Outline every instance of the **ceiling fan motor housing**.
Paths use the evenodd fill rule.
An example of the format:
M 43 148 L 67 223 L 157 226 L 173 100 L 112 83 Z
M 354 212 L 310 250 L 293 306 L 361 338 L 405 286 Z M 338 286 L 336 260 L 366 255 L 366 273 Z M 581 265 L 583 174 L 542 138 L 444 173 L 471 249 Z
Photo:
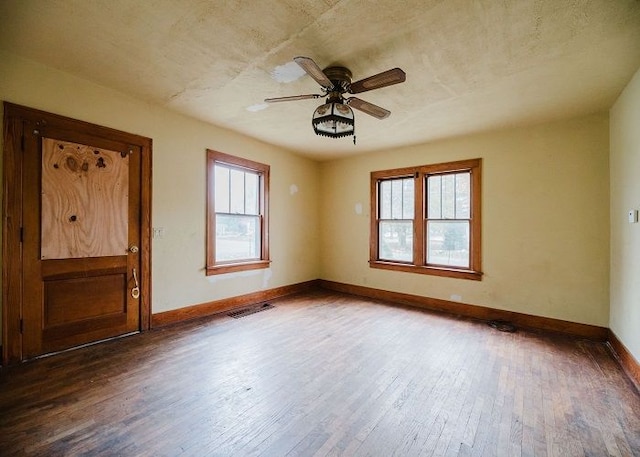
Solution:
M 333 89 L 341 94 L 342 94 L 348 91 L 350 87 L 352 78 L 352 74 L 350 70 L 344 67 L 335 66 L 333 67 L 329 67 L 323 70 L 323 72 L 331 82 L 334 87 Z

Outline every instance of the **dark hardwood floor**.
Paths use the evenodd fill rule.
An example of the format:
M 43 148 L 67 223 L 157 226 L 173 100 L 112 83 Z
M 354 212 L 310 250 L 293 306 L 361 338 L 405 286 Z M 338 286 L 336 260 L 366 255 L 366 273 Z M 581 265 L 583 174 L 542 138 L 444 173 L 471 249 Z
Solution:
M 0 370 L 0 455 L 78 456 L 325 456 L 640 456 L 640 397 L 602 343 L 535 334 L 530 332 L 502 333 L 482 323 L 326 292 L 316 292 L 272 302 L 277 307 L 239 319 L 224 317 L 199 320 L 83 348 Z

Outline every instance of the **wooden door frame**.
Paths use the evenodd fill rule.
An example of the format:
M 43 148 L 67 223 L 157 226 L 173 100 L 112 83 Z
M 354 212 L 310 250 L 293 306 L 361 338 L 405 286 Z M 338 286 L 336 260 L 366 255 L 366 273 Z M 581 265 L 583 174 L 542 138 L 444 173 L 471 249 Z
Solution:
M 48 126 L 75 131 L 81 131 L 101 138 L 112 138 L 141 148 L 141 155 L 140 260 L 141 264 L 140 279 L 140 320 L 139 331 L 150 330 L 151 316 L 151 207 L 152 139 L 141 136 L 6 102 L 4 102 L 3 137 L 3 210 L 2 245 L 2 365 L 17 363 L 23 360 L 22 344 L 23 278 L 22 242 L 23 182 L 23 155 L 25 136 L 34 132 L 25 131 L 28 126 Z

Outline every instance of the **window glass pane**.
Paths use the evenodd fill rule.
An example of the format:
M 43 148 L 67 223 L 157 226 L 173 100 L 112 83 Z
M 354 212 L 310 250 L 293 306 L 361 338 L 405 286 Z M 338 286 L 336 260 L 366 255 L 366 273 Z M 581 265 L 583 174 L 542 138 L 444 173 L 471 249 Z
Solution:
M 217 212 L 229 212 L 229 169 L 219 165 L 215 165 L 215 201 L 214 205 Z
M 230 213 L 235 214 L 244 214 L 245 210 L 244 203 L 245 203 L 244 192 L 244 181 L 245 173 L 239 170 L 231 169 L 230 172 L 230 186 L 231 190 L 230 207 Z
M 428 194 L 428 200 L 427 217 L 435 219 L 442 219 L 441 208 L 441 176 L 437 176 L 429 176 L 427 180 Z
M 442 207 L 442 219 L 455 219 L 455 175 L 451 174 L 442 176 L 442 199 L 441 203 Z
M 403 180 L 399 179 L 395 179 L 391 181 L 392 186 L 391 197 L 391 205 L 392 219 L 403 219 L 402 211 L 403 207 Z
M 459 173 L 455 175 L 456 210 L 455 219 L 469 219 L 471 214 L 470 209 L 471 204 L 470 191 L 470 175 L 469 171 L 464 173 Z
M 231 215 L 226 215 L 216 214 L 216 232 L 215 261 L 252 260 L 260 258 L 260 246 L 259 217 L 255 216 Z
M 380 212 L 379 219 L 391 219 L 391 180 L 379 181 L 380 205 Z
M 469 221 L 428 221 L 427 234 L 427 263 L 439 265 L 469 268 Z
M 414 181 L 412 178 L 403 179 L 403 199 L 402 219 L 414 219 Z
M 385 221 L 380 223 L 379 228 L 379 259 L 386 260 L 413 262 L 413 225 L 412 221 Z
M 259 198 L 258 200 L 259 192 L 259 175 L 254 173 L 245 173 L 245 214 L 258 215 L 259 213 Z

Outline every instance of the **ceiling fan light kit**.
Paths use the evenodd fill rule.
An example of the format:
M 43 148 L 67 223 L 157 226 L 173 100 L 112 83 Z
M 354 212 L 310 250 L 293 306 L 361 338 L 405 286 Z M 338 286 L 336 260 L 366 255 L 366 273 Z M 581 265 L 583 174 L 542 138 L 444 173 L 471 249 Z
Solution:
M 354 135 L 355 131 L 354 114 L 350 107 L 340 101 L 325 104 L 318 107 L 313 113 L 312 124 L 314 131 L 317 135 L 337 138 Z
M 326 103 L 315 109 L 312 118 L 312 126 L 316 135 L 337 138 L 354 135 L 354 145 L 355 143 L 355 117 L 351 107 L 379 119 L 384 119 L 390 115 L 390 111 L 355 97 L 345 98 L 344 93 L 355 94 L 400 83 L 406 81 L 406 74 L 399 68 L 391 69 L 356 82 L 351 84 L 352 73 L 345 67 L 329 67 L 323 70 L 310 58 L 301 56 L 293 59 L 297 64 L 320 85 L 324 93 L 273 98 L 265 99 L 265 102 L 269 103 L 327 97 Z

